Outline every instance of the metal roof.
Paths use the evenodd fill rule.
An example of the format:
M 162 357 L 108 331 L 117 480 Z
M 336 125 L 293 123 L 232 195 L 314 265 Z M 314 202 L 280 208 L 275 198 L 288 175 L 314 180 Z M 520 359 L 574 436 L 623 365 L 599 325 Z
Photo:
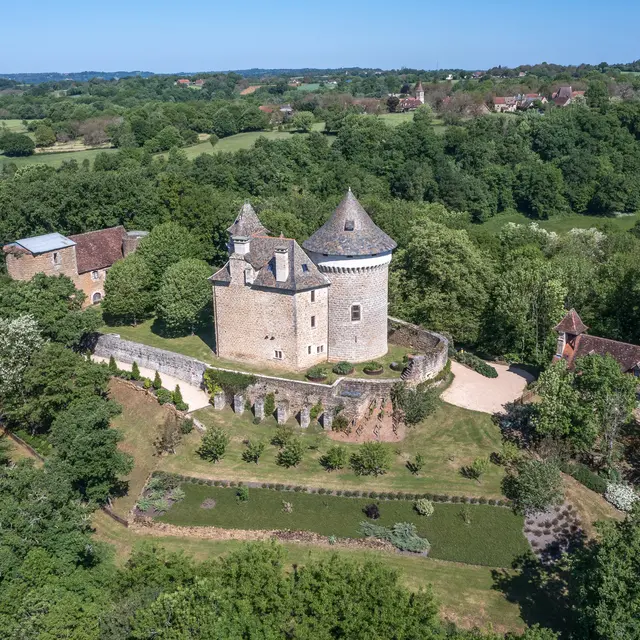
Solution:
M 51 233 L 44 235 L 17 240 L 15 244 L 19 245 L 33 254 L 40 254 L 73 246 L 77 243 L 58 233 Z

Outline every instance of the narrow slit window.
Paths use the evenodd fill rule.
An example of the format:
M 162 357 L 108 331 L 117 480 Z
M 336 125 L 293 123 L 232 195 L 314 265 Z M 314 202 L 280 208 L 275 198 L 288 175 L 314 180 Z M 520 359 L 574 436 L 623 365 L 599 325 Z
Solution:
M 308 347 L 308 354 L 310 355 L 312 352 L 312 347 L 310 344 Z
M 353 322 L 357 322 L 361 320 L 361 306 L 359 305 L 352 305 L 351 310 L 351 321 Z
M 316 316 L 311 316 L 310 322 L 311 324 L 311 328 L 315 328 L 316 326 Z
M 344 230 L 347 231 L 354 231 L 355 227 L 355 225 L 354 220 L 347 220 L 345 221 Z
M 311 293 L 311 302 L 315 302 L 315 290 L 312 290 Z

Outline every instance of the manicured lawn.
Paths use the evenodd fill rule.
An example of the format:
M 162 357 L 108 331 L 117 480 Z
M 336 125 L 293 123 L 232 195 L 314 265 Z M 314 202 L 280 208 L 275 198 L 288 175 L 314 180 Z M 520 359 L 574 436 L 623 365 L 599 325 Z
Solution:
M 472 519 L 468 525 L 461 518 L 461 504 L 436 504 L 432 517 L 421 517 L 414 511 L 412 501 L 378 501 L 360 498 L 350 498 L 306 493 L 282 492 L 266 489 L 249 489 L 249 502 L 239 503 L 236 498 L 236 489 L 182 483 L 186 498 L 172 507 L 159 521 L 184 526 L 214 526 L 231 529 L 283 529 L 311 531 L 322 535 L 349 538 L 363 537 L 359 531 L 360 523 L 367 519 L 362 510 L 368 504 L 375 501 L 379 504 L 381 517 L 375 524 L 390 526 L 397 522 L 411 522 L 415 524 L 419 535 L 428 539 L 431 544 L 430 557 L 445 560 L 491 566 L 508 566 L 516 556 L 527 551 L 527 544 L 522 532 L 523 520 L 506 508 L 483 505 L 466 505 Z M 210 509 L 201 508 L 201 504 L 208 498 L 215 498 L 216 506 Z M 284 513 L 282 506 L 283 500 L 292 503 L 292 513 Z
M 185 437 L 176 454 L 162 458 L 158 469 L 181 474 L 211 479 L 279 483 L 321 488 L 427 493 L 495 498 L 502 498 L 500 484 L 504 469 L 492 464 L 480 483 L 461 476 L 460 469 L 478 457 L 487 457 L 494 451 L 499 450 L 501 440 L 499 431 L 489 415 L 470 411 L 439 401 L 436 411 L 422 423 L 407 430 L 406 438 L 400 442 L 384 444 L 391 453 L 392 467 L 387 474 L 377 477 L 355 475 L 350 468 L 327 473 L 319 463 L 319 459 L 329 447 L 336 443 L 317 425 L 305 430 L 298 428 L 293 418 L 289 421 L 301 438 L 306 448 L 302 462 L 296 468 L 286 469 L 276 464 L 277 448 L 268 443 L 276 428 L 274 417 L 267 418 L 261 423 L 255 426 L 251 413 L 235 414 L 229 407 L 219 413 L 210 407 L 196 412 L 196 417 L 207 426 L 217 426 L 226 430 L 232 438 L 223 460 L 216 464 L 201 459 L 196 452 L 200 444 L 201 434 L 194 432 Z M 265 441 L 267 446 L 258 464 L 244 462 L 241 457 L 246 438 Z M 418 453 L 424 457 L 425 465 L 419 476 L 411 475 L 405 464 Z M 358 444 L 344 444 L 349 455 L 357 450 Z
M 27 130 L 23 124 L 21 119 L 2 119 L 0 122 L 0 129 L 2 129 L 4 125 L 9 131 L 17 133 L 25 133 Z
M 518 605 L 507 600 L 503 594 L 493 588 L 492 569 L 488 567 L 448 562 L 420 556 L 406 555 L 400 553 L 324 548 L 311 545 L 283 544 L 287 554 L 286 560 L 289 570 L 294 565 L 303 565 L 311 560 L 326 559 L 336 553 L 342 557 L 360 562 L 370 559 L 375 559 L 398 571 L 402 583 L 411 590 L 432 586 L 440 606 L 440 614 L 443 620 L 450 620 L 465 628 L 479 627 L 486 628 L 490 625 L 496 632 L 522 631 L 524 623 L 520 616 Z M 99 510 L 94 515 L 92 522 L 96 530 L 95 538 L 115 547 L 115 560 L 120 566 L 126 562 L 134 546 L 150 541 L 174 552 L 182 552 L 201 561 L 208 560 L 239 550 L 245 544 L 239 540 L 214 540 L 184 537 L 160 536 L 146 537 L 143 532 L 134 532 L 114 522 Z
M 33 164 L 43 164 L 55 167 L 61 166 L 64 161 L 76 160 L 80 164 L 84 159 L 88 159 L 91 163 L 99 153 L 116 153 L 118 149 L 94 149 L 89 150 L 55 153 L 35 154 L 31 156 L 19 158 L 9 158 L 0 154 L 0 165 L 4 163 L 15 163 L 18 167 Z
M 493 233 L 499 233 L 503 226 L 509 222 L 520 224 L 529 224 L 536 221 L 543 229 L 560 233 L 567 232 L 574 228 L 589 228 L 599 226 L 603 224 L 610 225 L 622 231 L 626 231 L 633 227 L 640 219 L 640 212 L 632 215 L 623 215 L 614 217 L 594 216 L 578 214 L 557 217 L 547 220 L 535 221 L 521 214 L 498 215 L 475 228 Z
M 100 330 L 104 333 L 117 333 L 124 339 L 139 342 L 150 346 L 175 352 L 195 358 L 214 366 L 222 367 L 298 380 L 305 380 L 305 371 L 287 371 L 275 367 L 255 366 L 244 363 L 240 363 L 215 356 L 212 351 L 213 341 L 213 327 L 209 327 L 203 330 L 198 334 L 175 338 L 168 338 L 161 335 L 152 318 L 135 326 L 103 326 Z M 411 350 L 394 345 L 390 345 L 387 354 L 377 361 L 384 365 L 384 373 L 379 377 L 400 378 L 401 372 L 390 369 L 388 365 L 392 362 L 401 360 Z M 364 363 L 356 365 L 352 377 L 368 377 L 363 371 Z M 330 384 L 338 377 L 330 372 L 332 364 L 327 363 L 325 367 L 330 376 L 325 383 Z

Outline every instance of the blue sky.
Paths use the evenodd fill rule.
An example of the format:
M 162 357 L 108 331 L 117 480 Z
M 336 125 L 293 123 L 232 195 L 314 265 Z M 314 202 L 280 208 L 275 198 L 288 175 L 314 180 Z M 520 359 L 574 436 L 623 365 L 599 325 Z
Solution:
M 313 3 L 303 0 L 238 1 L 194 0 L 111 0 L 107 3 L 73 0 L 23 0 L 19 2 L 4 2 L 0 12 L 4 28 L 0 44 L 0 73 L 19 72 L 101 70 L 107 71 L 140 69 L 158 72 L 171 72 L 252 68 L 337 67 L 341 66 L 484 69 L 491 66 L 541 62 L 573 63 L 624 62 L 640 58 L 640 2 L 636 0 L 528 0 L 438 0 L 370 1 L 356 0 L 327 0 Z

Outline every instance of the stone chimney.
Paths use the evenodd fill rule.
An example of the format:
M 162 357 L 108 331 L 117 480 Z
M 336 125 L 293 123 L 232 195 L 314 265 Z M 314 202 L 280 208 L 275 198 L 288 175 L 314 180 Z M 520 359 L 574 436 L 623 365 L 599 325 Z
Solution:
M 250 238 L 245 236 L 232 236 L 231 239 L 230 254 L 247 255 L 250 251 Z
M 279 247 L 275 249 L 275 274 L 276 282 L 285 282 L 289 277 L 289 252 L 287 247 Z
M 127 257 L 126 256 L 136 251 L 138 247 L 141 240 L 148 235 L 149 232 L 145 231 L 128 231 L 123 240 L 123 256 Z

